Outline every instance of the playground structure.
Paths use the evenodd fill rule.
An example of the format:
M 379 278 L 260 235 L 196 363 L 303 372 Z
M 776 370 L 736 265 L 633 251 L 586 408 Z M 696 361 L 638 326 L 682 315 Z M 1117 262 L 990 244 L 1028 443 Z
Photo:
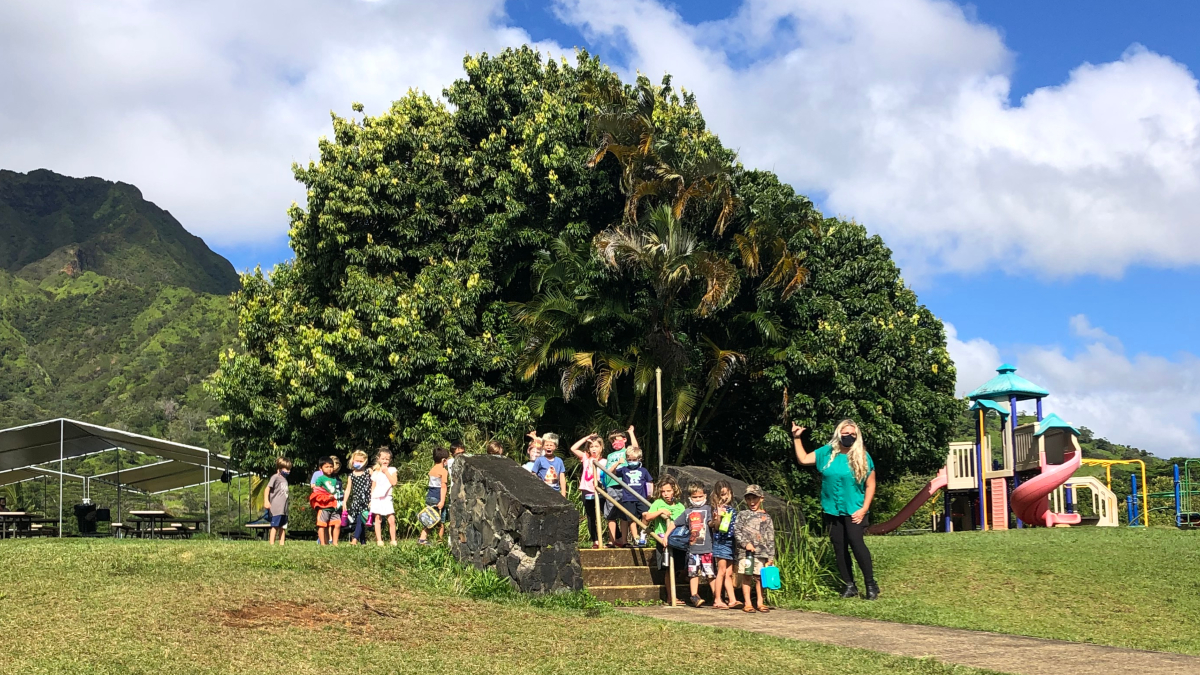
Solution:
M 944 506 L 940 523 L 934 525 L 940 531 L 1006 529 L 1031 524 L 1050 527 L 1090 524 L 1113 527 L 1118 525 L 1119 504 L 1111 488 L 1111 470 L 1107 486 L 1094 477 L 1072 475 L 1084 464 L 1100 464 L 1107 460 L 1084 460 L 1078 441 L 1079 431 L 1055 414 L 1043 415 L 1042 401 L 1050 392 L 1017 375 L 1016 368 L 1005 363 L 998 368 L 996 376 L 969 394 L 976 433 L 976 441 L 950 443 L 945 466 L 893 519 L 869 527 L 871 534 L 882 534 L 896 529 L 939 492 L 943 492 Z M 1017 402 L 1030 400 L 1036 401 L 1036 423 L 1018 424 Z M 1092 515 L 1085 520 L 1076 510 L 1076 495 L 1081 489 L 1090 492 Z M 990 413 L 1000 417 L 1000 447 L 994 449 L 986 424 Z M 1194 504 L 1200 509 L 1200 489 Z M 1113 460 L 1111 464 L 1138 462 Z M 1200 523 L 1200 513 L 1194 514 L 1195 522 Z
M 1175 515 L 1175 526 L 1182 528 L 1193 528 L 1200 527 L 1200 459 L 1187 459 L 1182 466 L 1175 464 L 1173 468 L 1173 489 L 1168 492 L 1149 492 L 1144 476 L 1142 482 L 1142 504 L 1140 514 L 1138 510 L 1138 486 L 1136 476 L 1132 477 L 1132 493 L 1128 499 L 1126 505 L 1131 523 L 1139 515 L 1144 514 L 1144 518 L 1148 523 L 1150 511 L 1165 510 L 1170 507 L 1150 508 L 1149 503 L 1151 499 L 1173 504 Z

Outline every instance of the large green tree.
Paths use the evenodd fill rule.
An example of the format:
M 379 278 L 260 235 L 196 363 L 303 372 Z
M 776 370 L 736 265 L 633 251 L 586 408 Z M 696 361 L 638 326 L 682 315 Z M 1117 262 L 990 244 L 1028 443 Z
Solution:
M 525 48 L 465 59 L 465 77 L 445 89 L 443 102 L 413 91 L 382 115 L 356 120 L 333 116 L 334 136 L 320 141 L 320 160 L 294 169 L 297 179 L 307 187 L 307 204 L 291 208 L 293 260 L 268 275 L 250 274 L 236 299 L 243 347 L 226 353 L 211 386 L 228 411 L 214 420 L 248 466 L 266 467 L 277 453 L 308 460 L 320 454 L 393 441 L 417 445 L 457 437 L 471 426 L 488 436 L 519 437 L 538 416 L 537 401 L 519 386 L 514 371 L 518 350 L 507 302 L 528 295 L 528 270 L 535 253 L 561 232 L 586 236 L 621 213 L 621 197 L 615 175 L 584 166 L 594 150 L 587 127 L 595 110 L 585 93 L 616 78 L 596 60 L 580 55 L 576 65 L 542 60 L 536 52 Z
M 826 435 L 840 416 L 860 419 L 882 473 L 925 469 L 937 462 L 957 408 L 941 325 L 904 285 L 886 247 L 856 224 L 831 220 L 769 172 L 747 171 L 707 128 L 694 97 L 642 78 L 628 86 L 586 53 L 569 66 L 525 48 L 465 59 L 465 76 L 443 91 L 443 102 L 412 92 L 381 116 L 334 120 L 334 137 L 320 142 L 321 160 L 295 171 L 308 190 L 306 204 L 291 209 L 294 262 L 247 276 L 237 299 L 241 346 L 226 353 L 211 386 L 228 413 L 214 420 L 248 466 L 266 467 L 277 453 L 307 460 L 326 452 L 392 441 L 415 447 L 470 432 L 515 441 L 531 425 L 568 434 L 627 426 L 654 427 L 654 369 L 663 369 L 668 459 L 731 467 L 786 467 L 785 420 L 795 419 Z

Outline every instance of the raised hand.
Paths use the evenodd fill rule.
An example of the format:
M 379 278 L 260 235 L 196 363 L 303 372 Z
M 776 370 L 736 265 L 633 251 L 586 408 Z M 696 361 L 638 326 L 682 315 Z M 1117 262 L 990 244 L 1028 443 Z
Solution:
M 791 427 L 791 431 L 793 438 L 799 438 L 806 428 L 797 424 L 798 423 L 793 422 Z

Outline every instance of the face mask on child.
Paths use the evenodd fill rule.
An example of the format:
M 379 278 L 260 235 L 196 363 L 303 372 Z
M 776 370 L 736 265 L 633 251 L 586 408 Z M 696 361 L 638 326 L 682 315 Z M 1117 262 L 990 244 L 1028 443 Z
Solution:
M 623 438 L 617 438 L 612 441 L 612 446 L 615 451 L 618 451 L 625 448 L 625 442 Z
M 354 462 L 352 466 L 355 470 L 359 470 L 363 468 L 364 464 L 361 462 Z
M 286 477 L 290 474 L 290 470 L 280 470 L 280 474 L 285 477 Z
M 693 498 L 690 500 L 693 507 L 702 507 L 706 502 L 705 498 Z
M 641 461 L 628 461 L 626 465 L 630 468 L 637 468 L 641 465 Z

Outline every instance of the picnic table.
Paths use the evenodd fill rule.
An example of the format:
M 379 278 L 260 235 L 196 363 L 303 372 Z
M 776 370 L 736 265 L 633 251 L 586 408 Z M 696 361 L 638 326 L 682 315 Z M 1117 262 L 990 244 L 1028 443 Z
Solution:
M 45 518 L 39 515 L 22 511 L 0 511 L 0 538 L 5 538 L 21 536 L 28 536 L 41 531 L 33 526 L 59 522 L 56 519 Z
M 126 513 L 134 518 L 130 522 L 119 524 L 121 529 L 138 537 L 151 538 L 161 537 L 168 534 L 179 534 L 187 536 L 198 530 L 201 524 L 205 522 L 203 519 L 179 518 L 164 510 L 132 510 Z M 130 528 L 131 523 L 134 527 Z

